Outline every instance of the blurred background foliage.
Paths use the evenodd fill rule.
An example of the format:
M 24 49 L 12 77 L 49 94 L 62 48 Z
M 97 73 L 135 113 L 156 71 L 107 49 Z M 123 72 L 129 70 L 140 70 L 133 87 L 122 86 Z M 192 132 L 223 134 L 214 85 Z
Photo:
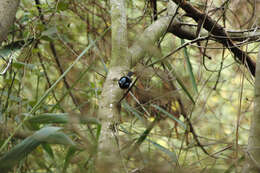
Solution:
M 2 69 L 6 66 L 8 61 L 12 58 L 12 63 L 7 72 L 0 77 L 0 92 L 1 166 L 3 170 L 11 168 L 13 172 L 93 172 L 94 158 L 93 153 L 97 152 L 88 143 L 94 143 L 92 136 L 98 137 L 100 124 L 96 117 L 102 86 L 105 79 L 110 61 L 111 47 L 111 41 L 110 30 L 103 34 L 111 26 L 110 15 L 110 6 L 108 0 L 21 0 L 15 23 L 3 45 L 0 51 Z M 128 139 L 124 144 L 126 149 L 135 141 L 141 141 L 141 136 L 158 116 L 162 117 L 141 143 L 138 150 L 138 157 L 127 160 L 128 172 L 182 172 L 197 172 L 235 172 L 241 170 L 249 131 L 250 117 L 253 113 L 254 78 L 250 74 L 247 69 L 235 61 L 228 49 L 223 49 L 223 45 L 212 41 L 203 41 L 200 45 L 194 44 L 187 46 L 168 58 L 168 62 L 176 75 L 167 82 L 156 73 L 169 74 L 170 70 L 162 63 L 158 63 L 151 68 L 144 65 L 148 58 L 155 59 L 152 55 L 148 55 L 140 67 L 132 70 L 136 72 L 135 77 L 142 74 L 132 91 L 122 102 L 120 130 L 119 134 L 124 136 Z M 256 12 L 258 8 L 254 2 L 243 0 L 227 1 L 226 9 L 220 8 L 225 2 L 220 0 L 214 1 L 203 1 L 190 0 L 191 4 L 201 10 L 206 9 L 209 15 L 227 30 L 231 31 L 248 30 L 256 27 Z M 127 5 L 129 47 L 135 40 L 153 22 L 153 11 L 149 1 L 135 0 L 128 0 Z M 196 132 L 198 139 L 211 156 L 204 153 L 197 144 L 192 134 L 187 132 L 190 127 L 181 115 L 180 106 L 174 97 L 166 97 L 167 92 L 175 92 L 179 94 L 185 109 Z M 171 34 L 166 34 L 160 45 L 161 54 L 165 55 L 182 45 L 185 41 Z M 245 51 L 255 60 L 259 43 L 255 41 L 243 41 L 240 48 Z M 157 5 L 158 18 L 165 15 L 166 1 L 158 0 Z M 179 18 L 183 23 L 197 24 L 186 16 L 180 8 Z M 84 49 L 87 51 L 80 60 L 76 61 Z M 77 62 L 68 73 L 66 71 L 74 61 Z M 177 81 L 177 77 L 187 90 L 186 92 Z M 176 88 L 169 87 L 169 81 L 174 83 Z M 206 56 L 200 51 L 207 47 Z M 187 93 L 191 95 L 196 104 L 193 104 Z M 66 74 L 65 78 L 60 78 L 62 74 Z M 183 169 L 177 171 L 178 165 Z M 191 63 L 192 71 L 188 70 Z

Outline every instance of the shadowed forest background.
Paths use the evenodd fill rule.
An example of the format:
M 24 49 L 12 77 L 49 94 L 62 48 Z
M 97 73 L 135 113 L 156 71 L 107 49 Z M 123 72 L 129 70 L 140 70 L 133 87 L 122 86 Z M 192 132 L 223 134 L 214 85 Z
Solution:
M 94 173 L 98 172 L 129 173 L 187 173 L 215 173 L 260 172 L 260 99 L 260 57 L 259 48 L 260 32 L 259 21 L 260 1 L 256 0 L 168 0 L 21 0 L 1 0 L 0 5 L 0 127 L 0 172 L 26 173 L 43 172 Z M 118 80 L 133 71 L 131 87 L 123 89 L 118 86 Z

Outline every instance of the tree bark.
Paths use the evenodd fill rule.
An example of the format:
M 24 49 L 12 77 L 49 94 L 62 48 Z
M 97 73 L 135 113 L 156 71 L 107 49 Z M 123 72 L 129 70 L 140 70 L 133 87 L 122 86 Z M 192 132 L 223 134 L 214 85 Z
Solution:
M 254 110 L 254 114 L 252 115 L 251 122 L 250 133 L 248 141 L 248 146 L 246 154 L 247 156 L 247 161 L 244 167 L 243 173 L 259 173 L 260 171 L 260 50 L 259 48 L 258 56 L 256 64 L 256 68 L 255 85 L 255 91 Z
M 118 81 L 122 76 L 126 75 L 129 69 L 130 65 L 127 55 L 128 46 L 127 37 L 126 2 L 125 0 L 110 0 L 111 8 L 111 13 L 112 35 L 112 51 L 109 71 L 104 84 L 99 105 L 98 117 L 102 125 L 101 129 L 101 133 L 99 139 L 99 145 L 97 163 L 97 172 L 122 172 L 122 167 L 120 155 L 119 142 L 117 130 L 117 126 L 119 119 L 119 111 L 118 102 L 123 94 L 123 90 L 118 87 Z
M 10 28 L 13 25 L 15 17 L 18 7 L 20 0 L 1 0 L 0 3 L 0 46 L 2 42 L 5 38 L 6 38 Z

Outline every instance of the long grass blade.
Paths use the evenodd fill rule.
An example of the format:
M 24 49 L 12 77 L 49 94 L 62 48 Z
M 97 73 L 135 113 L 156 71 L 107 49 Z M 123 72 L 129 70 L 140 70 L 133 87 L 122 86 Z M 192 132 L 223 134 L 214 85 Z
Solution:
M 178 158 L 175 152 L 171 151 L 163 146 L 149 139 L 145 139 L 150 142 L 157 148 L 166 154 L 171 158 L 172 162 L 177 163 L 178 163 Z
M 178 83 L 183 90 L 187 96 L 192 102 L 194 105 L 195 103 L 195 102 L 193 98 L 186 87 L 185 86 L 181 80 L 178 76 L 179 75 L 176 75 L 171 64 L 169 62 L 165 61 L 165 65 L 166 65 L 168 69 L 176 79 Z
M 184 50 L 184 55 L 187 65 L 190 78 L 193 88 L 196 93 L 198 93 L 197 85 L 196 82 L 195 77 L 194 75 L 192 66 L 190 60 L 189 55 L 187 49 L 187 47 L 184 47 L 183 52 Z M 181 43 L 184 44 L 185 44 L 185 43 L 184 39 L 181 39 Z
M 179 124 L 185 129 L 186 129 L 186 125 L 181 121 L 168 112 L 162 108 L 156 105 L 152 104 L 152 107 L 156 108 L 158 110 L 169 117 L 170 118 L 175 121 Z

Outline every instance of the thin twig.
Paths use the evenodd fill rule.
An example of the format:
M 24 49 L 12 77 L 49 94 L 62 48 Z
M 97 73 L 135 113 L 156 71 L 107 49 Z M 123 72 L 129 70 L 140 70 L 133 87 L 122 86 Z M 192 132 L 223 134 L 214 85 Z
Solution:
M 249 70 L 254 77 L 255 75 L 255 69 L 256 65 L 255 63 L 248 54 L 239 48 L 228 36 L 228 35 L 225 30 L 225 29 L 209 16 L 199 10 L 190 4 L 185 1 L 181 0 L 171 0 L 174 1 L 176 4 L 180 4 L 180 7 L 188 14 L 186 15 L 190 17 L 193 19 L 197 22 L 204 18 L 205 18 L 205 23 L 203 26 L 207 31 L 212 32 L 213 35 L 220 36 L 228 37 L 227 39 L 219 39 L 218 42 L 219 42 L 229 49 L 234 55 L 244 66 L 248 67 Z M 228 48 L 231 46 L 233 48 Z M 245 62 L 244 60 L 245 58 Z
M 178 47 L 178 48 L 171 52 L 166 55 L 160 59 L 148 65 L 149 66 L 154 66 L 152 65 L 156 64 L 160 62 L 162 62 L 168 58 L 172 55 L 180 50 L 185 47 L 196 42 L 198 42 L 209 38 L 211 36 L 206 36 L 204 37 L 200 37 L 185 43 L 185 44 L 182 45 Z

